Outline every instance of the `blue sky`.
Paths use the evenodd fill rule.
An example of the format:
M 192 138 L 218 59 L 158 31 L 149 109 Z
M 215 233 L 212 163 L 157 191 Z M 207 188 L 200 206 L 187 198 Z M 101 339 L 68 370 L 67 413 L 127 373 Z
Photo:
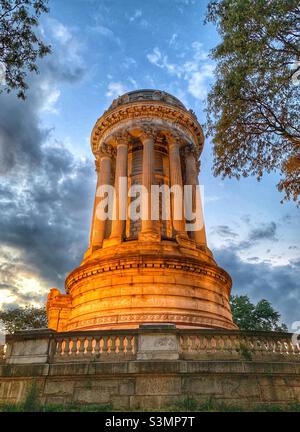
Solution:
M 0 307 L 6 308 L 15 304 L 42 303 L 49 288 L 56 286 L 63 289 L 65 275 L 79 263 L 88 241 L 95 182 L 93 159 L 90 149 L 89 138 L 93 125 L 113 99 L 124 92 L 140 88 L 156 88 L 172 93 L 195 111 L 201 124 L 205 122 L 204 110 L 206 93 L 213 82 L 214 63 L 208 57 L 209 51 L 219 42 L 215 27 L 203 24 L 207 2 L 203 0 L 50 0 L 50 13 L 42 18 L 40 32 L 53 48 L 53 54 L 40 62 L 40 75 L 29 77 L 30 89 L 26 102 L 18 101 L 14 95 L 0 95 L 0 210 Z M 279 178 L 276 173 L 267 176 L 259 183 L 253 178 L 236 181 L 212 177 L 211 143 L 208 137 L 202 157 L 201 183 L 204 187 L 205 218 L 209 245 L 219 262 L 232 276 L 234 283 L 233 293 L 248 294 L 254 302 L 266 297 L 282 314 L 283 320 L 289 324 L 300 319 L 299 275 L 300 271 L 299 211 L 293 203 L 280 204 L 282 197 L 276 188 Z

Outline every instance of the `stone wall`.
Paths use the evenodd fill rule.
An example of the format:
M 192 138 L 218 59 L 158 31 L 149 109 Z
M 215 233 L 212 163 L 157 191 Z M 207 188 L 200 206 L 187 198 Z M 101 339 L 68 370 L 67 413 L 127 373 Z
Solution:
M 291 335 L 279 333 L 194 330 L 179 330 L 170 326 L 161 327 L 145 326 L 139 330 L 123 331 L 60 333 L 49 331 L 26 332 L 7 337 L 6 364 L 0 364 L 0 403 L 15 403 L 24 401 L 32 383 L 36 381 L 40 403 L 55 404 L 77 403 L 82 404 L 112 404 L 115 409 L 122 408 L 128 410 L 139 409 L 162 409 L 181 403 L 188 397 L 200 403 L 212 398 L 228 405 L 249 407 L 261 404 L 284 404 L 300 403 L 300 352 L 299 345 L 292 345 Z
M 145 409 L 166 408 L 181 402 L 187 397 L 191 397 L 198 402 L 205 402 L 212 396 L 216 401 L 238 406 L 253 406 L 266 403 L 279 404 L 300 403 L 300 364 L 284 363 L 277 363 L 193 361 L 135 361 L 131 362 L 104 363 L 96 362 L 51 364 L 52 365 L 0 365 L 0 403 L 14 403 L 23 401 L 34 378 L 39 388 L 39 399 L 41 403 L 56 404 L 76 403 L 83 404 L 112 404 L 116 409 L 123 408 L 128 410 L 140 408 Z

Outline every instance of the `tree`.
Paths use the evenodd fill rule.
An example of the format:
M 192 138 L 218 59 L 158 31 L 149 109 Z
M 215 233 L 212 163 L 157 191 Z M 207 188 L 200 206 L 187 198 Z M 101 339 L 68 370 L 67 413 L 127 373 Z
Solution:
M 46 311 L 44 307 L 38 308 L 31 306 L 27 306 L 23 308 L 16 308 L 11 310 L 5 311 L 0 311 L 0 321 L 2 324 L 6 333 L 11 334 L 17 331 L 31 329 L 39 328 L 43 328 L 47 327 L 47 318 Z
M 240 330 L 272 331 L 288 331 L 287 326 L 280 321 L 280 313 L 274 310 L 272 306 L 268 301 L 264 299 L 260 301 L 255 305 L 251 303 L 248 296 L 240 296 L 236 295 L 230 297 L 230 302 L 234 321 L 238 326 Z
M 284 193 L 284 200 L 294 200 L 299 206 L 300 182 L 300 112 L 299 108 L 300 90 L 300 0 L 210 0 L 205 21 L 215 24 L 223 41 L 211 51 L 211 56 L 216 62 L 216 80 L 209 93 L 207 107 L 207 133 L 213 135 L 214 167 L 214 174 L 229 178 L 254 175 L 260 180 L 264 172 L 269 173 L 275 170 L 280 173 L 281 178 L 277 188 Z
M 39 38 L 34 30 L 38 25 L 41 14 L 49 11 L 47 6 L 48 0 L 0 0 L 0 64 L 2 72 L 5 72 L 5 82 L 4 87 L 0 86 L 0 93 L 4 91 L 9 92 L 12 90 L 18 90 L 17 96 L 25 100 L 25 94 L 28 87 L 26 80 L 27 72 L 34 72 L 38 73 L 37 59 L 45 56 L 51 51 L 51 47 L 47 45 Z

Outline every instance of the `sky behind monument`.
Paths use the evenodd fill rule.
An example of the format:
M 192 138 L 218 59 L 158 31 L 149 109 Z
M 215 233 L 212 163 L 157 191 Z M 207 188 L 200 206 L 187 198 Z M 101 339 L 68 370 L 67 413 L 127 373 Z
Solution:
M 53 54 L 40 62 L 40 75 L 29 77 L 30 89 L 26 102 L 19 101 L 13 94 L 0 96 L 0 295 L 0 307 L 31 303 L 42 304 L 50 287 L 63 288 L 65 276 L 79 263 L 88 244 L 96 178 L 89 139 L 93 125 L 115 97 L 125 92 L 141 88 L 157 88 L 171 93 L 196 112 L 200 123 L 204 122 L 204 100 L 213 78 L 214 63 L 208 58 L 208 51 L 218 43 L 218 36 L 214 27 L 203 23 L 207 2 L 203 0 L 65 0 L 50 0 L 50 14 L 42 18 L 40 31 L 53 48 Z M 259 184 L 254 178 L 222 181 L 211 174 L 212 156 L 210 139 L 207 139 L 202 159 L 202 171 L 200 181 L 204 186 L 204 208 L 208 242 L 219 264 L 229 272 L 233 279 L 233 294 L 248 294 L 254 302 L 266 297 L 282 314 L 283 320 L 289 324 L 300 319 L 299 275 L 300 271 L 299 212 L 293 203 L 279 204 L 282 197 L 275 187 L 279 177 L 275 174 L 268 175 Z

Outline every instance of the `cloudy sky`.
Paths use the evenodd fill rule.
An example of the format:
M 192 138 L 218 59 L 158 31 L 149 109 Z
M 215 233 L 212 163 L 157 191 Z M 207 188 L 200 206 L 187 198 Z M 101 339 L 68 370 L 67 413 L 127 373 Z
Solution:
M 214 65 L 207 55 L 219 40 L 213 25 L 202 25 L 207 1 L 201 0 L 50 0 L 51 12 L 41 20 L 40 32 L 53 48 L 53 54 L 40 62 L 40 75 L 30 77 L 30 90 L 26 102 L 20 101 L 13 95 L 0 94 L 0 308 L 29 304 L 42 304 L 50 287 L 63 288 L 66 274 L 79 264 L 88 244 L 91 215 L 95 185 L 94 165 L 89 142 L 90 133 L 95 122 L 115 97 L 125 92 L 140 88 L 157 88 L 172 93 L 196 112 L 201 123 L 205 121 L 203 113 L 205 96 L 213 80 Z M 214 178 L 211 171 L 212 160 L 210 139 L 207 139 L 202 159 L 201 183 L 205 191 L 205 215 L 209 245 L 218 261 L 231 275 L 234 283 L 233 293 L 248 294 L 254 302 L 266 297 L 281 312 L 283 320 L 289 325 L 300 319 L 300 271 L 299 212 L 293 203 L 280 204 L 282 197 L 275 187 L 279 177 L 275 173 L 266 177 L 259 184 L 255 179 L 229 180 Z

